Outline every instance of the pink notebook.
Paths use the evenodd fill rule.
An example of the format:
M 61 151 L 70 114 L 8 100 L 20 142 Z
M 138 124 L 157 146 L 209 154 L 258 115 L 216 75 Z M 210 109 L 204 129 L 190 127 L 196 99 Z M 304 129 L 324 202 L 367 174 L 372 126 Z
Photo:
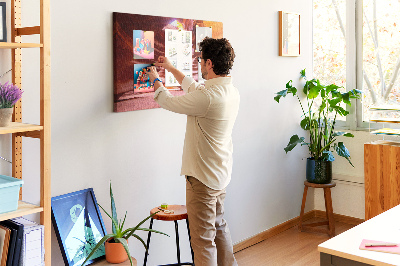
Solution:
M 387 253 L 400 254 L 400 244 L 396 246 L 383 246 L 367 247 L 366 248 L 365 243 L 386 243 L 383 241 L 379 241 L 373 240 L 363 239 L 360 245 L 359 249 L 364 250 L 376 251 L 381 252 Z

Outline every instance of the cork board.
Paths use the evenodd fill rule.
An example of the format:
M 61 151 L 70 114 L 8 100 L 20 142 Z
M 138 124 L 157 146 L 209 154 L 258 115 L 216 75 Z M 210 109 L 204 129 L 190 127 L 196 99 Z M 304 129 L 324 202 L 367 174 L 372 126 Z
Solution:
M 213 38 L 223 38 L 223 26 L 221 22 L 144 15 L 120 13 L 113 12 L 113 60 L 114 82 L 114 112 L 122 112 L 158 108 L 158 104 L 154 100 L 154 90 L 142 70 L 155 62 L 159 56 L 166 56 L 186 75 L 193 77 L 197 81 L 201 80 L 201 76 L 198 72 L 199 67 L 197 57 L 201 55 L 198 49 L 198 44 L 205 36 L 209 36 Z M 166 86 L 174 96 L 184 94 L 179 85 L 167 71 L 161 70 L 160 77 Z

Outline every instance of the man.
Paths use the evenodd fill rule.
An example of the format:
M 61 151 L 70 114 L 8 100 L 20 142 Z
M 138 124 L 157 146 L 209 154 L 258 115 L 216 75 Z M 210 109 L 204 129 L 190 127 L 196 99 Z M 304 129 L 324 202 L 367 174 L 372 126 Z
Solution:
M 232 84 L 231 77 L 228 76 L 235 57 L 234 51 L 228 40 L 207 38 L 200 43 L 201 55 L 198 59 L 201 65 L 201 75 L 206 80 L 204 86 L 199 84 L 176 69 L 166 57 L 159 57 L 156 66 L 162 67 L 172 73 L 186 94 L 174 97 L 162 84 L 155 67 L 151 67 L 147 72 L 156 90 L 154 98 L 162 108 L 178 113 L 187 114 L 187 123 L 182 162 L 181 174 L 186 176 L 186 201 L 195 266 L 228 266 L 237 265 L 233 252 L 232 242 L 228 226 L 223 217 L 224 209 L 225 189 L 231 179 L 232 163 L 232 130 L 238 112 L 240 99 L 238 91 Z

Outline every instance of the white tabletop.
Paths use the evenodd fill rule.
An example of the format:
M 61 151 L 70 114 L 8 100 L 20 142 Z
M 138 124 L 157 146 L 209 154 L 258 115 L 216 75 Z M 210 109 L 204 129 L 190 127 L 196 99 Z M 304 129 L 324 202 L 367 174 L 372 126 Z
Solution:
M 374 265 L 400 265 L 400 254 L 392 254 L 374 251 L 360 250 L 359 247 L 363 239 L 400 243 L 400 205 L 399 205 L 353 228 L 326 241 L 318 246 L 318 251 L 329 254 L 357 261 Z

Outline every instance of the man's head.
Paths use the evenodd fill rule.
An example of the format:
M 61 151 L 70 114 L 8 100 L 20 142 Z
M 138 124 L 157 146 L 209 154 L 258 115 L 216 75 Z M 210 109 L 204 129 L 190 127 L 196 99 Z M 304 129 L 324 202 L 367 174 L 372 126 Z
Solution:
M 227 76 L 232 68 L 235 56 L 234 50 L 228 40 L 224 38 L 220 39 L 215 39 L 207 37 L 200 43 L 201 59 L 202 57 L 201 66 L 202 74 L 203 78 L 207 79 L 211 78 L 208 75 L 211 70 L 217 76 Z

